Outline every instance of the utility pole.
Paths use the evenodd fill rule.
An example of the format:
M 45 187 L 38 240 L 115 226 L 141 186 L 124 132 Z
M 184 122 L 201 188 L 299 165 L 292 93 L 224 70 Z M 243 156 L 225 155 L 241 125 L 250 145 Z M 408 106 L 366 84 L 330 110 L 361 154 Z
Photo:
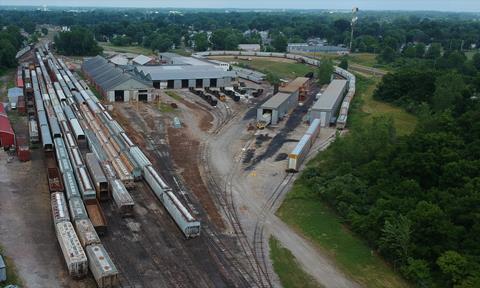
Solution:
M 356 14 L 359 10 L 359 8 L 358 7 L 354 7 L 352 10 L 351 28 L 351 32 L 350 45 L 349 50 L 350 48 L 350 53 L 352 53 L 353 38 L 354 34 L 354 27 L 358 19 L 358 16 L 357 18 Z

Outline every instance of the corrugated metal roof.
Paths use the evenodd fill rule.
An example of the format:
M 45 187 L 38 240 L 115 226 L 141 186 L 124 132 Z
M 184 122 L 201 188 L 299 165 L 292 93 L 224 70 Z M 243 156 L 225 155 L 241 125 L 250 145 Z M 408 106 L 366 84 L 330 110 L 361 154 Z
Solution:
M 279 91 L 292 93 L 296 91 L 301 87 L 307 83 L 310 79 L 305 77 L 297 77 L 297 78 L 287 84 L 286 86 L 282 87 L 279 88 Z
M 126 65 L 128 64 L 128 60 L 125 56 L 121 55 L 115 55 L 114 57 L 110 58 L 110 62 L 111 62 L 117 65 Z
M 344 80 L 336 79 L 331 82 L 327 88 L 320 97 L 314 104 L 311 110 L 332 109 L 336 102 L 338 98 L 342 96 L 344 90 L 347 84 L 347 80 Z
M 125 72 L 121 69 L 110 63 L 104 58 L 100 56 L 96 56 L 96 57 L 85 60 L 81 68 L 94 80 L 94 82 L 98 85 L 105 91 L 114 90 L 114 88 L 130 80 L 131 89 L 134 90 L 150 88 L 150 83 L 144 81 L 127 72 Z
M 284 93 L 278 93 L 274 95 L 263 104 L 260 106 L 263 108 L 269 108 L 276 109 L 286 101 L 288 100 L 291 95 L 292 94 Z
M 179 80 L 186 79 L 203 79 L 216 78 L 235 77 L 235 73 L 231 71 L 224 71 L 221 67 L 212 65 L 201 66 L 181 65 L 162 65 L 158 66 L 136 66 L 136 72 L 153 81 Z
M 0 114 L 0 132 L 6 133 L 14 135 L 14 132 L 9 120 L 8 116 Z
M 23 96 L 23 89 L 16 87 L 8 89 L 8 94 L 7 92 L 8 97 L 16 97 Z
M 143 55 L 139 55 L 133 59 L 132 62 L 136 63 L 140 65 L 144 65 L 152 60 L 153 60 L 153 59 L 147 56 Z
M 166 52 L 165 53 L 161 53 L 159 54 L 162 60 L 165 60 L 171 64 L 176 65 L 183 65 L 200 66 L 204 66 L 213 65 L 213 64 L 203 60 L 191 57 L 182 56 L 174 53 Z

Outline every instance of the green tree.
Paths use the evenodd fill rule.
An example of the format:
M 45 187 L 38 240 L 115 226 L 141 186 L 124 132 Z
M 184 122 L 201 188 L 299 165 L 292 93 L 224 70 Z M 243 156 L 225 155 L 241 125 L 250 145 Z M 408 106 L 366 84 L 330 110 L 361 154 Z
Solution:
M 428 49 L 427 48 L 426 54 L 426 58 L 431 59 L 436 59 L 440 57 L 442 49 L 440 44 L 438 43 L 432 43 Z
M 15 58 L 16 54 L 16 50 L 14 46 L 8 40 L 4 39 L 0 39 L 0 67 L 5 67 L 9 68 L 17 66 L 16 65 L 16 60 Z
M 41 30 L 42 34 L 46 36 L 47 34 L 48 36 L 48 29 L 43 27 L 42 29 L 41 27 Z
M 478 53 L 475 53 L 472 59 L 473 63 L 473 64 L 478 71 L 480 71 L 480 53 L 476 52 Z
M 400 263 L 405 263 L 409 257 L 411 228 L 411 222 L 406 216 L 400 215 L 401 216 L 390 219 L 385 220 L 384 228 L 382 230 L 382 236 L 380 239 L 380 250 L 392 257 L 394 261 L 400 261 Z
M 324 85 L 330 83 L 332 75 L 334 71 L 334 67 L 332 62 L 330 59 L 326 59 L 321 61 L 317 72 L 318 80 L 319 85 Z
M 419 44 L 415 45 L 415 57 L 419 58 L 423 58 L 425 56 L 426 50 L 426 45 L 422 43 L 417 43 Z
M 460 282 L 467 275 L 468 267 L 468 263 L 466 258 L 455 251 L 446 251 L 437 259 L 436 264 L 437 264 L 449 283 L 456 284 Z
M 208 38 L 206 33 L 202 32 L 203 33 L 197 33 L 194 37 L 195 47 L 195 51 L 205 51 L 208 49 L 209 45 Z
M 414 283 L 419 287 L 431 287 L 432 279 L 430 269 L 428 263 L 424 260 L 409 258 L 406 266 L 402 267 L 401 271 L 405 278 L 410 281 Z
M 347 57 L 342 57 L 342 58 L 339 64 L 339 67 L 343 69 L 348 70 L 349 65 Z
M 93 39 L 93 33 L 87 29 L 82 27 L 73 27 L 70 31 L 66 32 L 62 32 L 55 36 L 54 43 L 55 41 L 55 46 L 58 52 L 65 55 L 90 56 L 96 55 L 102 52 L 102 48 L 98 46 L 97 42 Z
M 174 44 L 172 40 L 169 38 L 167 34 L 157 34 L 152 40 L 150 44 L 150 48 L 154 51 L 165 52 L 172 48 L 173 44 Z
M 288 42 L 287 37 L 286 37 L 281 33 L 276 33 L 272 38 L 272 40 L 271 44 L 277 52 L 285 52 L 287 48 Z
M 408 46 L 403 50 L 403 56 L 409 58 L 413 58 L 417 57 L 416 51 L 416 47 L 412 45 Z
M 435 83 L 435 90 L 432 101 L 432 106 L 435 111 L 442 111 L 451 108 L 456 101 L 461 99 L 464 88 L 465 90 L 465 85 L 461 75 L 455 72 L 450 72 L 445 74 L 438 77 Z
M 389 46 L 386 46 L 382 51 L 377 57 L 378 57 L 379 62 L 386 63 L 391 63 L 395 61 L 397 56 L 397 55 L 394 49 Z

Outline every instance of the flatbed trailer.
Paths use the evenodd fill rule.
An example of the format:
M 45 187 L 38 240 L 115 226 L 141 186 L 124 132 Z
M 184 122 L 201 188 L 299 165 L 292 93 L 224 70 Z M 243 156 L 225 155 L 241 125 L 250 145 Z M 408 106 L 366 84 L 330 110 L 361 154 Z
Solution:
M 103 235 L 106 233 L 107 229 L 107 222 L 102 209 L 97 199 L 93 200 L 89 200 L 85 202 L 86 209 L 90 219 L 96 231 L 99 235 Z
M 58 168 L 54 167 L 55 168 L 48 168 L 47 170 L 49 189 L 50 193 L 57 192 L 62 192 L 64 191 L 64 187 Z

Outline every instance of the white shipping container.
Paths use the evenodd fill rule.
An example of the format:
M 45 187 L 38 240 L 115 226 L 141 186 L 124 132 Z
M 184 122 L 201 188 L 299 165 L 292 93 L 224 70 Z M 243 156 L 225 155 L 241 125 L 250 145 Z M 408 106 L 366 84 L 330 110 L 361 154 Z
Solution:
M 51 202 L 52 212 L 54 224 L 55 224 L 63 222 L 70 221 L 69 213 L 68 212 L 67 203 L 64 195 L 63 192 L 55 192 L 51 194 Z
M 86 247 L 86 251 L 89 261 L 89 266 L 92 273 L 96 281 L 99 288 L 107 288 L 116 286 L 118 282 L 118 271 L 115 266 L 113 262 L 109 256 L 103 245 L 90 245 Z
M 71 222 L 63 222 L 56 224 L 57 238 L 61 248 L 70 276 L 76 278 L 81 278 L 87 275 L 88 271 L 87 257 L 76 234 Z
M 69 200 L 69 207 L 72 221 L 74 221 L 84 219 L 88 219 L 88 215 L 85 207 L 81 198 L 74 197 Z
M 79 240 L 83 248 L 84 248 L 89 245 L 96 244 L 101 244 L 101 241 L 90 220 L 91 219 L 86 219 L 76 220 L 74 223 Z

